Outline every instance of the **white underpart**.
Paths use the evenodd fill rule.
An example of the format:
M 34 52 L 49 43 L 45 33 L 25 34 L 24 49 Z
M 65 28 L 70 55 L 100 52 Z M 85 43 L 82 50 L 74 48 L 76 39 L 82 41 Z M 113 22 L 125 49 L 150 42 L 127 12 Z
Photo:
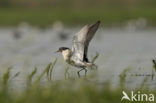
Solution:
M 70 59 L 71 51 L 72 50 L 67 50 L 69 49 L 62 51 L 62 54 L 65 61 L 68 61 Z

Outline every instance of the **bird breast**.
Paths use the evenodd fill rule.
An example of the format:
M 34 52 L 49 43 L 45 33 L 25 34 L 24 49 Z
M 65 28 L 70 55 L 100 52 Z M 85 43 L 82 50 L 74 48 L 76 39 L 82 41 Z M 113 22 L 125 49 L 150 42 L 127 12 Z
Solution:
M 66 50 L 62 51 L 62 54 L 65 61 L 66 61 L 70 60 L 71 52 L 71 50 Z

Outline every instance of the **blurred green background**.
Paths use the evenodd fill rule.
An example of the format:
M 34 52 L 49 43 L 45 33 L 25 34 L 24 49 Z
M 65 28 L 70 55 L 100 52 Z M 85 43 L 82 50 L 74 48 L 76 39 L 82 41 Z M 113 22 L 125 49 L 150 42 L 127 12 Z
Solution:
M 137 93 L 152 93 L 156 95 L 155 75 L 156 65 L 152 64 L 152 60 L 155 56 L 156 51 L 155 46 L 156 35 L 155 30 L 148 29 L 145 27 L 151 27 L 156 26 L 156 0 L 0 0 L 0 62 L 0 103 L 121 103 L 121 99 L 123 95 L 122 90 L 129 94 L 133 90 Z M 96 62 L 99 68 L 95 71 L 88 69 L 89 73 L 87 77 L 77 78 L 76 72 L 76 69 L 73 69 L 64 62 L 60 55 L 52 53 L 60 47 L 66 45 L 71 44 L 70 40 L 73 36 L 80 28 L 75 27 L 73 28 L 64 28 L 67 26 L 72 26 L 86 24 L 92 24 L 98 20 L 101 20 L 101 25 L 107 27 L 115 26 L 115 29 L 108 29 L 106 28 L 100 29 L 91 45 L 89 57 L 94 59 L 93 55 L 98 51 L 100 55 Z M 47 65 L 51 59 L 55 61 Z M 128 103 L 131 101 L 124 100 L 123 103 Z M 37 27 L 44 27 L 47 29 L 35 28 Z M 144 101 L 141 103 L 146 103 L 149 101 Z M 118 29 L 119 28 L 124 26 L 124 28 Z
M 129 20 L 134 20 L 140 18 L 144 18 L 148 21 L 148 25 L 151 26 L 155 26 L 156 24 L 156 1 L 154 0 L 0 0 L 0 25 L 3 26 L 12 26 L 16 25 L 21 22 L 28 22 L 33 25 L 46 26 L 51 24 L 56 21 L 61 21 L 65 24 L 69 25 L 78 24 L 84 24 L 88 23 L 92 21 L 101 20 L 103 25 L 106 26 L 110 26 L 114 25 L 117 26 L 121 25 Z

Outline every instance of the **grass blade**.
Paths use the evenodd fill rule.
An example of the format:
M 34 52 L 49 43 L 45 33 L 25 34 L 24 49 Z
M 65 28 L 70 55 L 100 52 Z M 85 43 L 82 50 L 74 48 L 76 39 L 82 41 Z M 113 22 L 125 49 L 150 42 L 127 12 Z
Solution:
M 50 73 L 49 77 L 50 75 L 50 80 L 52 80 L 52 75 L 53 69 L 57 61 L 57 58 L 56 58 L 52 65 L 50 69 Z
M 28 75 L 27 81 L 27 85 L 30 85 L 32 81 L 33 76 L 37 73 L 37 68 L 35 66 L 35 68 L 30 75 Z
M 5 74 L 3 76 L 3 83 L 4 87 L 6 87 L 9 79 L 10 77 L 10 73 L 11 67 L 9 67 Z
M 153 67 L 156 72 L 156 61 L 154 60 L 152 60 L 153 63 Z
M 96 52 L 96 54 L 92 60 L 91 62 L 94 63 L 97 58 L 99 57 L 99 53 Z
M 49 63 L 48 65 L 41 74 L 37 79 L 36 78 L 35 84 L 38 84 L 43 76 L 44 76 L 44 74 L 48 72 L 52 64 L 53 63 Z
M 68 79 L 70 75 L 68 71 L 70 71 L 68 70 L 70 69 L 68 65 L 65 70 L 64 77 L 65 75 L 65 79 Z
M 19 76 L 20 74 L 20 72 L 17 72 L 13 77 L 13 79 Z

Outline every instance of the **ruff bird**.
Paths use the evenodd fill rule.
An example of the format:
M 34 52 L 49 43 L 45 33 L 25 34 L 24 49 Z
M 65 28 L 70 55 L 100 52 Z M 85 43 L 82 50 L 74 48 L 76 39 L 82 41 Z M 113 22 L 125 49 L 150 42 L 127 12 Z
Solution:
M 90 42 L 95 34 L 95 33 L 97 30 L 100 24 L 100 21 L 97 21 L 95 24 L 91 25 L 87 25 L 82 28 L 73 38 L 72 43 L 72 51 L 70 48 L 66 47 L 60 47 L 57 52 L 61 52 L 65 61 L 69 64 L 76 67 L 80 68 L 81 69 L 77 72 L 79 77 L 80 77 L 80 71 L 85 70 L 85 77 L 87 72 L 87 67 L 91 67 L 95 66 L 95 67 L 97 66 L 93 63 L 89 62 L 88 58 L 87 57 L 88 47 Z

